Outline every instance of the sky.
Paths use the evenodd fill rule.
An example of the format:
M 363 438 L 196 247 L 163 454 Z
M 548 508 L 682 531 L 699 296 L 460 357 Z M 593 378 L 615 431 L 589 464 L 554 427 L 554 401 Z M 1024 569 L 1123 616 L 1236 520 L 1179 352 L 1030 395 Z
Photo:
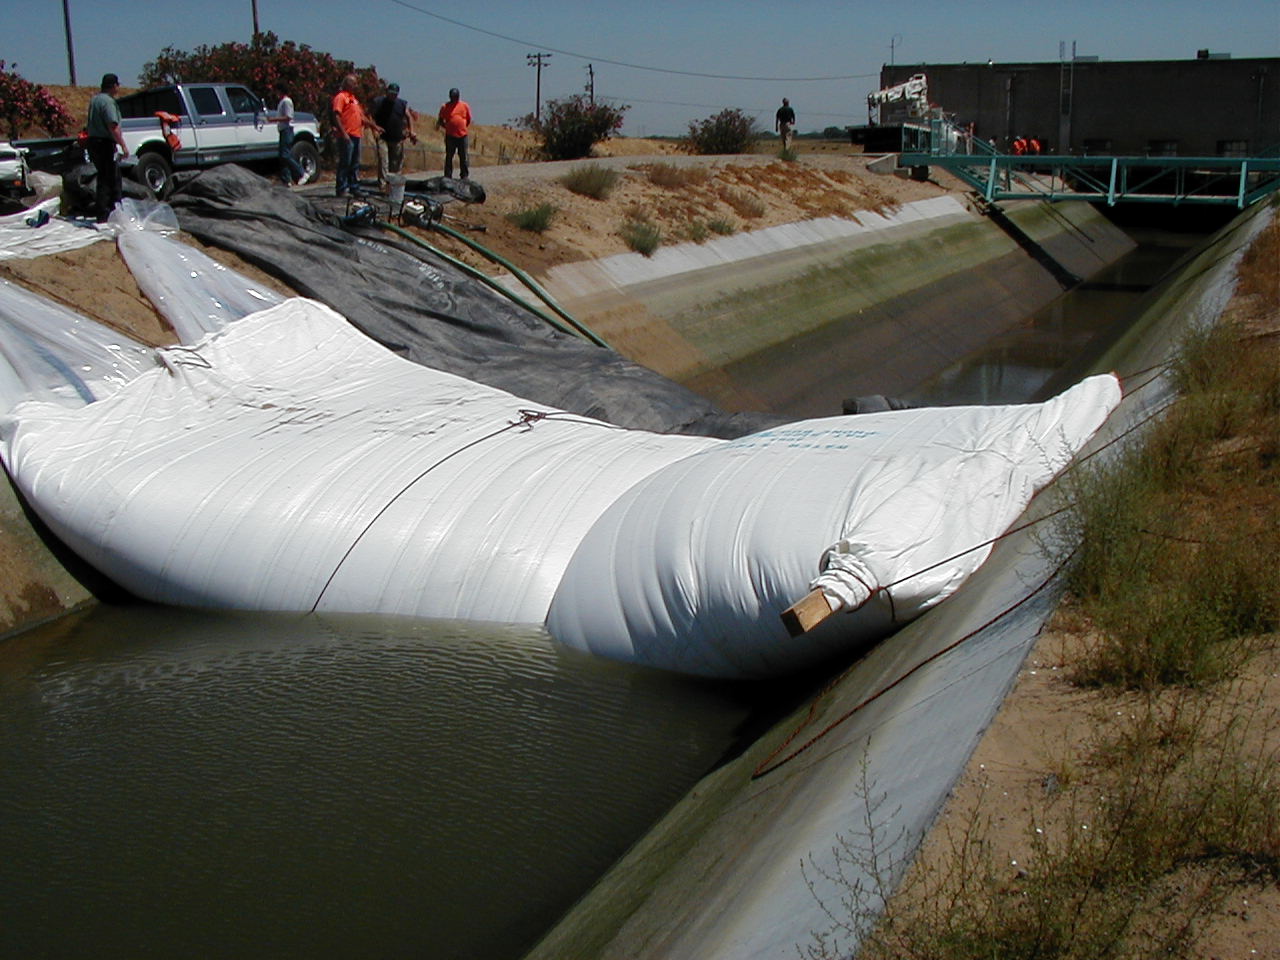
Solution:
M 541 72 L 541 102 L 584 92 L 593 70 L 596 99 L 627 106 L 623 135 L 681 135 L 695 122 L 730 107 L 742 109 L 769 130 L 782 97 L 790 98 L 801 132 L 867 122 L 865 95 L 877 88 L 882 64 L 1057 61 L 1063 52 L 1109 60 L 1192 59 L 1201 48 L 1239 58 L 1280 56 L 1280 0 L 1063 0 L 1047 3 L 1004 0 L 913 0 L 909 2 L 782 0 L 478 0 L 465 4 L 420 0 L 256 0 L 259 28 L 363 66 L 376 66 L 381 78 L 401 84 L 401 94 L 416 110 L 434 113 L 452 85 L 460 88 L 477 124 L 503 124 L 534 111 L 539 73 L 528 61 L 530 53 L 550 53 Z M 77 82 L 96 86 L 106 71 L 118 73 L 124 86 L 134 86 L 144 65 L 168 45 L 183 51 L 251 38 L 254 0 L 167 0 L 139 5 L 135 0 L 68 0 Z M 37 84 L 67 84 L 70 78 L 62 0 L 0 0 L 0 59 Z

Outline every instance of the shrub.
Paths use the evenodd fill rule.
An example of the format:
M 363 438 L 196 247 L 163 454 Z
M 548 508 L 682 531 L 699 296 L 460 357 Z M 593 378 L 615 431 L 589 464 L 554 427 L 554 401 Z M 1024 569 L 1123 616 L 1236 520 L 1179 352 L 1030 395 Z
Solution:
M 63 136 L 69 127 L 75 122 L 62 103 L 42 86 L 30 82 L 16 72 L 16 65 L 6 66 L 5 60 L 0 60 L 0 118 L 5 126 L 7 139 L 15 139 L 34 126 L 42 127 L 52 136 Z
M 590 102 L 586 96 L 579 94 L 563 100 L 551 100 L 544 105 L 539 118 L 529 114 L 515 121 L 520 127 L 530 130 L 541 139 L 543 154 L 549 160 L 564 160 L 588 157 L 594 145 L 607 139 L 622 126 L 627 105 L 616 106 Z
M 721 235 L 730 235 L 736 232 L 737 227 L 732 221 L 722 218 L 719 218 L 708 221 L 707 225 L 710 230 Z
M 547 229 L 557 208 L 549 203 L 544 203 L 537 206 L 508 214 L 507 219 L 521 229 L 541 233 Z
M 750 152 L 761 134 L 753 119 L 740 109 L 732 108 L 704 120 L 690 123 L 685 145 L 690 152 L 701 154 L 733 154 Z
M 669 163 L 659 163 L 651 165 L 648 169 L 648 180 L 655 185 L 672 189 L 705 183 L 709 177 L 708 171 L 701 167 L 679 167 Z
M 617 184 L 620 176 L 616 171 L 591 162 L 574 168 L 560 178 L 560 182 L 572 192 L 600 200 L 604 200 Z
M 662 237 L 660 228 L 648 220 L 638 219 L 633 217 L 625 222 L 619 233 L 630 249 L 640 253 L 645 256 L 651 256 L 661 243 Z
M 335 59 L 331 54 L 312 50 L 309 45 L 280 40 L 273 32 L 256 34 L 252 43 L 226 43 L 212 47 L 201 45 L 189 53 L 165 46 L 155 60 L 145 64 L 139 80 L 144 87 L 176 82 L 244 82 L 260 95 L 270 97 L 276 81 L 287 82 L 296 108 L 316 114 L 323 137 L 330 128 L 330 103 L 346 74 L 355 73 L 358 83 L 357 95 L 364 101 L 384 91 L 375 67 L 356 68 L 351 61 Z
M 695 243 L 701 243 L 706 240 L 710 232 L 707 224 L 701 221 L 694 221 L 687 226 L 686 231 L 686 235 L 689 240 Z
M 754 219 L 763 216 L 766 208 L 763 202 L 757 197 L 743 192 L 725 189 L 720 194 L 721 199 L 730 206 L 741 216 L 746 219 Z

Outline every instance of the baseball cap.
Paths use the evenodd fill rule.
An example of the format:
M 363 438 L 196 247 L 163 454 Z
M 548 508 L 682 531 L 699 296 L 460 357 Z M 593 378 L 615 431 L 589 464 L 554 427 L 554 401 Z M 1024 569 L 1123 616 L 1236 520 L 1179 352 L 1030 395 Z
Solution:
M 386 88 L 388 92 L 397 93 L 401 90 L 399 84 L 395 83 L 389 83 Z

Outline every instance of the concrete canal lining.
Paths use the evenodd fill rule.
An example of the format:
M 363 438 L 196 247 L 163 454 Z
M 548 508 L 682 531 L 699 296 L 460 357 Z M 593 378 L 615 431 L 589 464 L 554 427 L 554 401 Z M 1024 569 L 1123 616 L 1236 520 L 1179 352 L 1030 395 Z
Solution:
M 634 253 L 552 269 L 545 282 L 552 293 L 624 354 L 680 382 L 731 410 L 760 409 L 797 417 L 840 414 L 845 398 L 866 394 L 894 395 L 926 380 L 963 355 L 1012 328 L 1063 292 L 1059 282 L 1006 232 L 952 194 L 877 213 L 864 212 L 855 220 L 828 218 L 660 250 L 650 259 Z M 1064 269 L 1085 278 L 1134 248 L 1133 241 L 1088 204 L 1024 204 L 1010 206 L 1009 216 L 1021 232 Z
M 707 776 L 614 867 L 529 955 L 529 960 L 567 957 L 723 960 L 792 956 L 833 927 L 827 909 L 852 920 L 843 904 L 851 898 L 872 913 L 896 882 L 1011 685 L 1055 601 L 1052 560 L 1041 545 L 1044 528 L 1010 535 L 956 595 L 886 641 L 733 759 Z M 1170 356 L 1178 339 L 1189 327 L 1215 322 L 1231 296 L 1237 259 L 1274 214 L 1269 203 L 1244 212 L 1149 297 L 1138 321 L 1087 370 L 1132 373 L 1125 402 L 1090 445 L 1096 450 L 1121 437 L 1165 402 L 1169 387 L 1149 371 Z M 1047 516 L 1055 503 L 1052 489 L 1034 501 L 1024 520 Z M 880 880 L 872 872 L 867 825 L 874 837 Z M 840 956 L 856 949 L 856 938 L 841 935 Z

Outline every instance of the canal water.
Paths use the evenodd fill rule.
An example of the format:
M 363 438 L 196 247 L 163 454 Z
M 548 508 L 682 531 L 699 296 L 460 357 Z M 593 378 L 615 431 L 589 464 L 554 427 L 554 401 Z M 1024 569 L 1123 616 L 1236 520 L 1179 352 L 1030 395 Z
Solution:
M 0 642 L 0 955 L 19 957 L 383 958 L 517 958 L 636 839 L 744 736 L 779 691 L 677 677 L 561 650 L 540 629 L 367 617 L 266 616 L 191 612 L 142 606 L 103 606 Z M 1070 360 L 1125 324 L 1140 296 L 1200 237 L 1151 233 L 1136 252 L 976 355 L 967 357 L 905 398 L 915 403 L 994 403 L 1028 401 Z
M 259 616 L 104 606 L 0 643 L 0 955 L 7 957 L 174 958 L 490 958 L 517 957 L 656 819 L 730 748 L 751 707 L 748 691 L 613 663 L 561 649 L 536 629 L 367 617 Z
M 1066 366 L 1091 355 L 1128 325 L 1144 293 L 1154 287 L 1179 261 L 1205 239 L 1205 231 L 1174 231 L 1166 229 L 1130 227 L 1129 233 L 1139 244 L 1133 251 L 1028 318 L 1023 324 L 958 360 L 937 375 L 899 398 L 914 406 L 1017 403 L 1043 399 L 1068 385 L 1054 376 Z

